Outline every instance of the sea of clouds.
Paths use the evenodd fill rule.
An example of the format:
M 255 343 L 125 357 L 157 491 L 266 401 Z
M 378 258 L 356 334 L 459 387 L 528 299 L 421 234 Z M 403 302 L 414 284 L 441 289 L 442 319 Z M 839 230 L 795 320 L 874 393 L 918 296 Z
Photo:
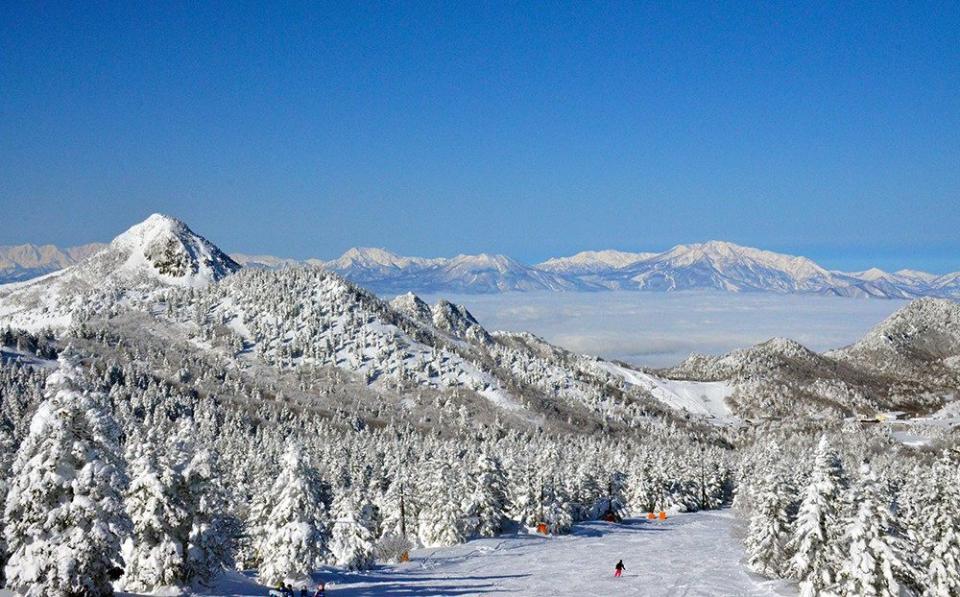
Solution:
M 620 360 L 647 367 L 663 367 L 677 364 L 692 353 L 720 354 L 779 336 L 793 339 L 817 351 L 845 346 L 857 340 L 872 327 L 904 305 L 905 301 L 759 293 L 743 294 L 692 291 L 671 293 L 626 292 L 570 293 L 542 292 L 481 295 L 442 295 L 445 299 L 465 305 L 488 330 L 529 331 L 570 350 Z M 433 303 L 440 295 L 424 295 L 424 300 Z

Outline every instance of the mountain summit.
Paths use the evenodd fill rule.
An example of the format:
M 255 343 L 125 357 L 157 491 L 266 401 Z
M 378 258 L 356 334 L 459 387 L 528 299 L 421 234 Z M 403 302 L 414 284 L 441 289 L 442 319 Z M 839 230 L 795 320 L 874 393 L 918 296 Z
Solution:
M 109 249 L 125 258 L 117 272 L 134 276 L 147 275 L 169 284 L 179 286 L 204 286 L 239 270 L 240 265 L 214 245 L 201 236 L 195 233 L 183 222 L 175 218 L 159 214 L 153 214 L 144 221 L 132 227 L 114 239 Z
M 215 246 L 178 219 L 160 214 L 155 214 L 116 237 L 110 244 L 72 266 L 28 281 L 0 286 L 0 317 L 12 325 L 28 329 L 70 324 L 93 303 L 114 301 L 116 297 L 136 293 L 141 294 L 170 287 L 199 288 L 218 281 L 242 267 Z

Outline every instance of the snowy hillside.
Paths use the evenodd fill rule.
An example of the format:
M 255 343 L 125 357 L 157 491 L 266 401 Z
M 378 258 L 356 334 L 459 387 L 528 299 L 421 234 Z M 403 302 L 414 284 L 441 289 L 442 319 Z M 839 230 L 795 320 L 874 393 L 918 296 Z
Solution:
M 183 222 L 170 217 L 155 214 L 115 238 L 108 246 L 70 267 L 27 282 L 0 286 L 0 321 L 12 326 L 34 330 L 49 326 L 67 326 L 97 309 L 120 304 L 135 297 L 166 287 L 201 287 L 215 282 L 240 269 L 239 265 L 207 240 L 191 231 Z
M 835 358 L 855 362 L 863 366 L 893 373 L 903 373 L 920 369 L 930 373 L 936 368 L 945 366 L 945 362 L 960 355 L 960 303 L 941 299 L 920 299 L 913 302 L 876 326 L 861 340 L 849 347 L 829 353 Z
M 356 383 L 394 395 L 394 402 L 410 401 L 397 395 L 410 392 L 450 394 L 467 411 L 484 418 L 499 413 L 524 424 L 625 426 L 653 414 L 667 420 L 682 407 L 624 379 L 628 372 L 596 367 L 596 359 L 568 353 L 531 336 L 490 333 L 463 307 L 441 300 L 431 308 L 414 295 L 400 296 L 390 304 L 323 268 L 290 265 L 282 269 L 241 268 L 232 260 L 177 219 L 156 215 L 118 236 L 106 249 L 75 266 L 33 282 L 0 287 L 0 324 L 26 329 L 92 327 L 127 332 L 131 320 L 152 335 L 234 363 L 239 367 L 268 367 L 272 373 L 331 368 L 349 373 Z M 350 263 L 389 268 L 392 258 L 379 250 L 349 255 Z M 506 275 L 513 266 L 510 262 L 489 258 L 491 266 Z M 446 265 L 459 268 L 472 259 L 456 258 Z M 708 415 L 700 409 L 692 409 L 693 414 Z
M 869 414 L 885 410 L 932 411 L 951 400 L 960 386 L 960 371 L 954 365 L 960 355 L 960 304 L 940 299 L 921 299 L 908 304 L 879 325 L 860 341 L 848 348 L 818 354 L 791 340 L 779 338 L 721 356 L 693 355 L 678 366 L 663 372 L 666 376 L 678 379 L 727 382 L 735 388 L 729 398 L 735 414 L 747 418 L 785 417 L 794 414 L 839 417 L 855 414 Z

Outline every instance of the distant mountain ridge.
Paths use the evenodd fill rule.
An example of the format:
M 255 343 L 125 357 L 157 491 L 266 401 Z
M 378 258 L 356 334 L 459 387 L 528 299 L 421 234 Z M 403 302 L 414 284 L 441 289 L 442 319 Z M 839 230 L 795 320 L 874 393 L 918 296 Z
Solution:
M 533 266 L 524 265 L 506 256 L 482 254 L 430 259 L 400 256 L 383 249 L 353 248 L 336 260 L 315 263 L 379 293 L 430 292 L 454 292 L 481 293 L 540 290 L 561 291 L 640 290 L 648 291 L 713 290 L 732 292 L 764 292 L 813 294 L 837 296 L 909 299 L 923 297 L 960 298 L 960 274 L 939 275 L 909 270 L 890 273 L 874 268 L 863 272 L 850 273 L 830 270 L 805 257 L 787 255 L 720 241 L 681 245 L 661 253 L 633 253 L 617 251 L 586 251 L 569 257 L 553 258 Z
M 628 290 L 646 291 L 715 290 L 730 292 L 760 292 L 813 294 L 833 296 L 909 299 L 927 297 L 960 299 L 960 273 L 936 274 L 912 270 L 889 272 L 874 268 L 859 272 L 845 272 L 827 269 L 806 257 L 782 254 L 721 241 L 680 245 L 663 252 L 586 251 L 567 257 L 552 258 L 535 265 L 525 265 L 505 255 L 485 254 L 432 258 L 402 256 L 381 248 L 355 247 L 333 260 L 310 259 L 302 261 L 265 255 L 232 254 L 229 259 L 245 268 L 276 269 L 305 263 L 338 273 L 349 280 L 384 295 L 409 293 L 491 293 L 537 291 L 583 291 Z M 42 247 L 27 245 L 19 247 L 0 247 L 0 283 L 21 281 L 70 266 L 107 245 L 92 245 L 64 250 L 49 245 Z
M 0 246 L 0 284 L 5 283 L 22 281 L 33 278 L 68 267 L 75 264 L 105 247 L 103 243 L 92 243 L 84 245 L 63 249 L 50 244 L 41 245 L 27 244 L 8 246 Z

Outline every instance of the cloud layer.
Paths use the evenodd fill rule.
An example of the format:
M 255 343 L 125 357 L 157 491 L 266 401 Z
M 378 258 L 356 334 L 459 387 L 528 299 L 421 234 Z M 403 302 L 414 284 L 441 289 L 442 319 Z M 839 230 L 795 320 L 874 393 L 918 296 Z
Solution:
M 815 350 L 821 351 L 850 344 L 906 302 L 890 300 L 867 300 L 816 296 L 703 292 L 655 293 L 634 292 L 608 292 L 604 293 L 513 293 L 490 295 L 446 295 L 442 297 L 464 305 L 490 330 L 530 331 L 570 350 L 622 360 L 643 366 L 660 367 L 676 364 L 693 352 L 719 354 L 758 343 L 776 336 L 792 338 Z M 430 303 L 440 297 L 424 296 Z

